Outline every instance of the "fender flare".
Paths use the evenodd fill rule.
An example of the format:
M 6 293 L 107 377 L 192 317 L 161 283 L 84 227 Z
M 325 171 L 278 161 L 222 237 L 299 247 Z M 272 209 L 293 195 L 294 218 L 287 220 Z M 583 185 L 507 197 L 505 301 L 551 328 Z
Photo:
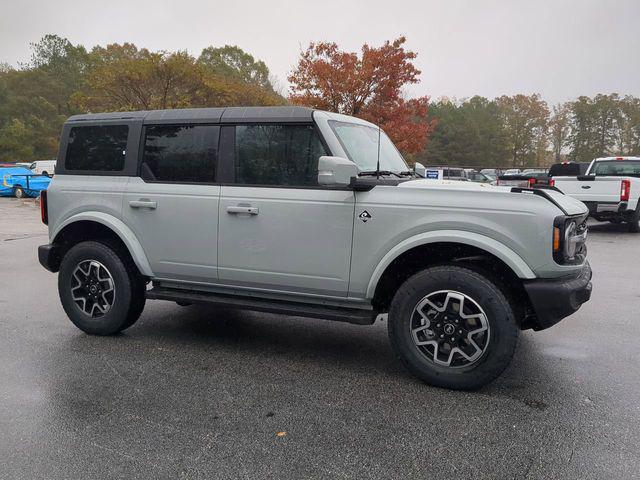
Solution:
M 439 242 L 458 243 L 473 246 L 492 254 L 504 262 L 521 279 L 535 279 L 536 275 L 524 260 L 510 248 L 498 241 L 484 235 L 465 231 L 453 230 L 442 230 L 442 231 L 422 233 L 404 240 L 393 247 L 380 261 L 374 270 L 367 287 L 365 298 L 373 298 L 377 285 L 385 270 L 397 257 L 415 247 Z
M 122 221 L 111 215 L 100 212 L 85 212 L 73 215 L 57 226 L 51 237 L 53 243 L 60 232 L 69 225 L 81 221 L 91 221 L 102 224 L 110 229 L 122 240 L 139 270 L 145 276 L 153 276 L 149 262 L 140 243 L 132 230 L 128 227 Z

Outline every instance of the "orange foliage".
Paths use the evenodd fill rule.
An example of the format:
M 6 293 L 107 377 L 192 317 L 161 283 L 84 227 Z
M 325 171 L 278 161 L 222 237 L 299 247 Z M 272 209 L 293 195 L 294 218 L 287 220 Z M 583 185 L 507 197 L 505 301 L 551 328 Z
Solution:
M 391 42 L 387 41 L 380 47 L 374 48 L 366 44 L 362 47 L 360 56 L 354 52 L 343 52 L 334 42 L 311 43 L 307 50 L 301 53 L 298 65 L 288 78 L 292 85 L 290 99 L 293 103 L 360 117 L 379 125 L 384 129 L 401 151 L 409 154 L 421 151 L 436 123 L 428 118 L 428 96 L 406 100 L 401 93 L 405 85 L 418 83 L 420 72 L 411 62 L 417 57 L 415 53 L 404 49 L 405 37 L 401 37 Z

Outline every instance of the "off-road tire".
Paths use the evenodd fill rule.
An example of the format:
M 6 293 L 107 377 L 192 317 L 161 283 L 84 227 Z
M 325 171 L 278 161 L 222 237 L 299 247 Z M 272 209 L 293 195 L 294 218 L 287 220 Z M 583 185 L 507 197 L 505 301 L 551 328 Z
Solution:
M 640 203 L 631 217 L 628 223 L 628 231 L 632 233 L 640 233 Z
M 412 276 L 401 285 L 393 298 L 388 317 L 388 333 L 393 348 L 398 358 L 412 374 L 429 384 L 439 387 L 463 390 L 471 390 L 479 388 L 494 380 L 505 370 L 512 360 L 517 345 L 519 330 L 512 307 L 501 289 L 490 278 L 470 269 L 451 265 L 443 265 L 426 269 Z M 480 357 L 470 365 L 455 368 L 436 364 L 423 353 L 416 344 L 411 332 L 414 310 L 424 297 L 443 290 L 458 292 L 471 298 L 484 310 L 489 327 L 489 338 L 486 348 Z
M 58 276 L 58 289 L 62 305 L 70 320 L 80 329 L 89 334 L 96 335 L 111 335 L 116 334 L 132 326 L 139 318 L 144 308 L 145 302 L 145 282 L 138 272 L 130 257 L 115 245 L 105 241 L 86 241 L 77 244 L 70 249 L 63 258 Z M 105 314 L 97 318 L 93 318 L 83 311 L 74 300 L 72 295 L 73 275 L 78 265 L 85 260 L 94 260 L 105 266 L 113 280 L 115 294 L 113 304 Z

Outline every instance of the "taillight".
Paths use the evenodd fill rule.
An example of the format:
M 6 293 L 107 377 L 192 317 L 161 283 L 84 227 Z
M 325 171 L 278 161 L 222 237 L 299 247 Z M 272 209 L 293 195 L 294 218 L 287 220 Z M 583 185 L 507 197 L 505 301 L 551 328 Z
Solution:
M 620 197 L 620 201 L 629 201 L 630 195 L 630 180 L 628 179 L 623 179 L 621 182 Z
M 554 187 L 555 185 L 555 181 L 554 179 L 550 179 L 548 184 L 550 187 Z
M 531 178 L 528 180 L 528 184 L 529 188 L 531 188 L 535 185 L 536 181 L 536 179 L 535 178 Z
M 46 190 L 42 190 L 40 194 L 40 202 L 41 218 L 42 222 L 46 225 L 48 224 L 48 213 L 47 196 L 47 192 Z

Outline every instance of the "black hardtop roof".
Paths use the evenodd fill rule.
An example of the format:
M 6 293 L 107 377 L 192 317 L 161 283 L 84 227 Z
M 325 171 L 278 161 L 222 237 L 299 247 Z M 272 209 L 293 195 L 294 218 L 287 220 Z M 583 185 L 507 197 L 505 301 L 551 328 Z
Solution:
M 306 107 L 294 106 L 272 106 L 268 107 L 240 107 L 175 109 L 123 112 L 92 113 L 86 114 L 74 115 L 68 118 L 67 122 L 93 122 L 127 120 L 143 120 L 144 124 L 175 123 L 187 122 L 192 123 L 228 123 L 241 122 L 245 123 L 260 122 L 289 122 L 296 123 L 311 122 L 314 109 Z

